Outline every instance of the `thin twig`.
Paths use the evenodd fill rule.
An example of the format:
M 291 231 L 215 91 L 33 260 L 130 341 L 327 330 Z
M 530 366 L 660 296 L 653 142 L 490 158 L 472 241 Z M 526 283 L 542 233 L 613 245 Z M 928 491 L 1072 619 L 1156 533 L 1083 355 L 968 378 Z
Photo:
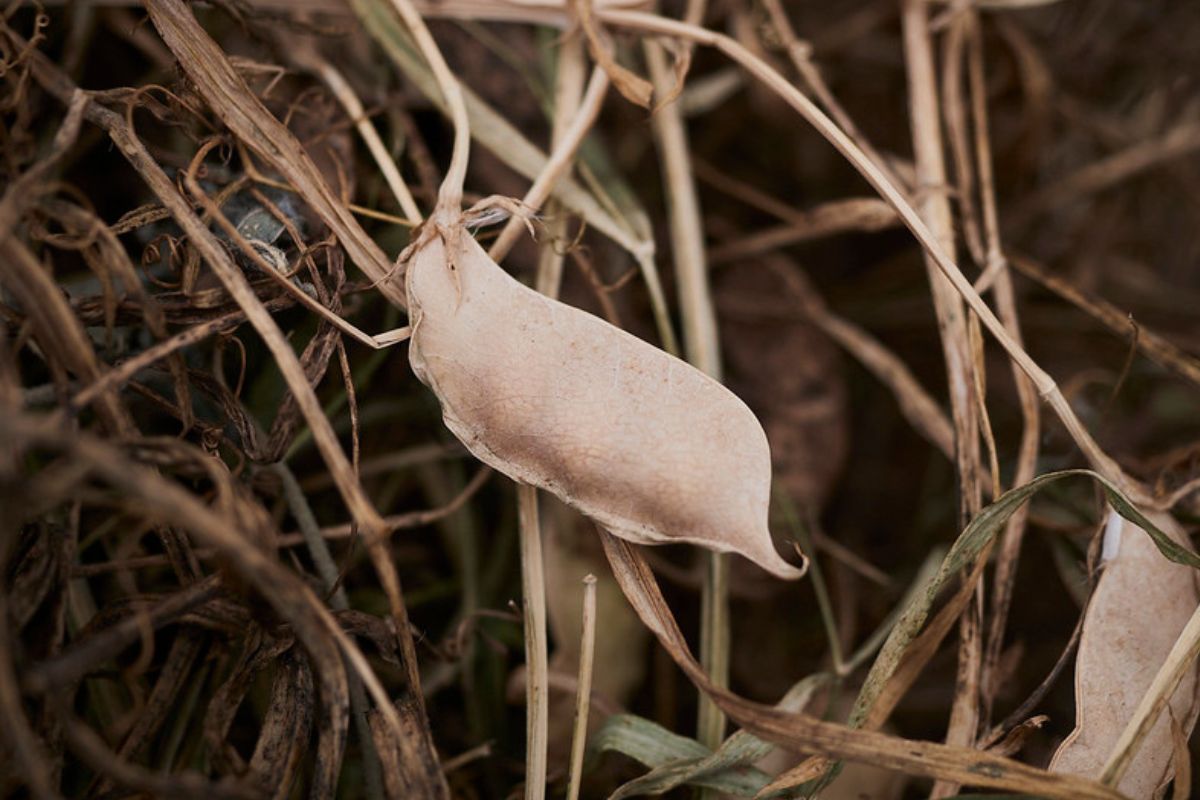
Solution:
M 548 661 L 546 631 L 545 576 L 536 488 L 526 484 L 517 484 L 521 554 L 526 667 L 527 750 L 525 788 L 525 800 L 545 800 L 548 735 Z
M 290 45 L 289 50 L 297 61 L 313 71 L 322 79 L 341 104 L 353 123 L 409 223 L 417 226 L 423 221 L 423 217 L 405 181 L 353 88 L 341 73 L 310 44 Z
M 449 225 L 457 221 L 461 215 L 462 197 L 470 146 L 470 125 L 460 85 L 456 77 L 447 64 L 423 19 L 410 0 L 391 0 L 391 4 L 401 17 L 431 69 L 449 109 L 454 129 L 454 141 L 451 161 L 439 190 L 438 202 L 433 215 L 443 224 Z
M 569 172 L 579 147 L 597 119 L 609 86 L 609 77 L 603 70 L 596 68 L 593 72 L 585 94 L 568 127 L 554 143 L 549 157 L 543 169 L 521 200 L 522 210 L 530 212 L 538 211 L 551 195 L 560 179 Z M 512 248 L 521 232 L 524 221 L 515 215 L 508 222 L 500 235 L 488 250 L 489 256 L 495 261 L 500 262 Z
M 904 223 L 1008 355 L 1034 383 L 1040 396 L 1050 405 L 1076 444 L 1095 469 L 1136 502 L 1145 503 L 1152 501 L 1152 494 L 1146 487 L 1126 474 L 1122 468 L 1100 448 L 1068 403 L 1053 378 L 1033 360 L 981 298 L 906 198 L 902 190 L 889 180 L 847 135 L 806 97 L 766 63 L 729 36 L 648 13 L 617 11 L 601 11 L 601 19 L 609 24 L 666 36 L 672 36 L 714 47 L 744 67 L 796 110 L 849 161 L 874 189 L 896 209 Z
M 954 258 L 956 240 L 949 198 L 943 189 L 947 182 L 941 127 L 941 113 L 927 0 L 904 0 L 901 15 L 918 195 L 916 201 L 920 214 L 946 253 Z M 945 362 L 953 424 L 959 496 L 959 529 L 978 513 L 982 505 L 982 464 L 979 444 L 980 412 L 984 401 L 977 391 L 982 384 L 982 363 L 975 360 L 970 336 L 971 322 L 955 289 L 927 255 L 925 259 Z M 982 595 L 977 592 L 960 620 L 957 680 L 945 741 L 950 745 L 972 746 L 978 724 L 982 640 L 979 635 Z M 959 785 L 939 780 L 929 797 L 933 800 L 958 794 Z
M 454 513 L 465 505 L 482 487 L 493 474 L 492 469 L 483 465 L 461 492 L 445 505 L 435 508 L 418 511 L 412 511 L 383 517 L 383 524 L 390 534 L 398 530 L 423 526 L 436 522 Z M 320 532 L 324 539 L 341 539 L 353 537 L 359 533 L 356 522 L 348 522 L 339 525 L 323 527 Z M 303 533 L 284 533 L 279 536 L 276 542 L 279 547 L 293 546 L 304 542 Z
M 574 724 L 572 739 L 567 800 L 577 800 L 582 778 L 583 758 L 586 744 L 595 646 L 596 614 L 596 576 L 589 574 L 583 579 L 584 591 L 581 638 Z
M 975 145 L 974 154 L 978 179 L 985 251 L 984 273 L 996 275 L 993 290 L 999 317 L 1016 342 L 1023 344 L 1009 261 L 1002 246 L 991 148 L 982 34 L 977 13 L 968 9 L 966 18 L 968 45 L 967 56 L 970 103 Z M 1008 521 L 998 549 L 994 574 L 991 616 L 985 649 L 981 681 L 985 700 L 985 717 L 990 718 L 993 699 L 998 688 L 995 681 L 1015 584 L 1016 571 L 1029 513 L 1029 505 L 1019 508 Z M 1020 486 L 1032 480 L 1036 472 L 1041 430 L 1040 412 L 1035 388 L 1030 379 L 1013 364 L 1011 368 L 1021 408 L 1022 426 L 1016 465 L 1010 486 Z
M 688 137 L 678 103 L 669 103 L 657 109 L 651 120 L 662 167 L 680 309 L 683 325 L 684 350 L 688 361 L 717 380 L 721 380 L 720 350 L 705 253 L 705 245 L 699 200 L 691 168 Z M 706 564 L 701 590 L 700 661 L 715 684 L 728 687 L 730 634 L 728 556 L 713 552 L 701 555 Z M 697 739 L 712 750 L 717 748 L 724 737 L 725 717 L 710 697 L 700 694 L 697 721 Z M 674 78 L 661 43 L 645 41 L 644 50 L 656 94 L 663 97 L 673 90 Z

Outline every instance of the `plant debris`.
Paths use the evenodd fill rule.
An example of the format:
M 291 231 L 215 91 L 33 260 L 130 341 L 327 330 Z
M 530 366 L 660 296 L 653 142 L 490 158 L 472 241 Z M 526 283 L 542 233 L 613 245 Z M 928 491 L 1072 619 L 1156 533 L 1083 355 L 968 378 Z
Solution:
M 1200 182 L 1200 20 L 1186 4 L 936 3 L 925 1 L 782 4 L 776 0 L 650 4 L 637 0 L 279 0 L 17 2 L 0 11 L 0 769 L 4 797 L 361 798 L 852 797 L 1188 798 L 1192 785 L 1200 649 L 1198 347 L 1194 323 Z

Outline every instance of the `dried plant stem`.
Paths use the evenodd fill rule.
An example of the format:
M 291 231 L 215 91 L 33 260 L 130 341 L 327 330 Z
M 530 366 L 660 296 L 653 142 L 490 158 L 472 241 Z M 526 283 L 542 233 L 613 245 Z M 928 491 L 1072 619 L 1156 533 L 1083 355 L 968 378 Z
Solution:
M 358 521 L 366 537 L 371 556 L 398 627 L 397 632 L 414 696 L 421 698 L 415 652 L 398 578 L 383 541 L 384 525 L 354 474 L 291 346 L 216 237 L 193 211 L 189 203 L 131 130 L 122 116 L 92 103 L 86 113 L 87 119 L 103 129 L 172 215 L 239 305 L 267 344 L 313 433 L 314 439 L 353 517 Z M 388 696 L 361 653 L 338 628 L 338 644 L 363 679 L 396 736 L 404 736 L 403 726 Z M 59 100 L 68 102 L 76 87 L 40 54 L 33 54 L 34 77 Z M 174 8 L 172 12 L 186 14 L 186 9 Z
M 405 181 L 352 87 L 342 74 L 331 64 L 314 50 L 310 53 L 300 52 L 309 65 L 322 79 L 341 104 L 355 125 L 358 132 L 408 221 L 414 225 L 421 224 L 423 217 Z
M 853 231 L 873 232 L 895 228 L 899 222 L 892 206 L 875 198 L 852 198 L 830 201 L 807 211 L 792 210 L 784 224 L 749 233 L 742 237 L 717 246 L 709 252 L 709 260 L 714 265 L 751 258 L 775 250 L 803 242 Z
M 1200 607 L 1197 607 L 1188 621 L 1121 734 L 1103 769 L 1100 781 L 1109 786 L 1118 786 L 1137 753 L 1140 746 L 1158 720 L 1185 674 L 1193 667 L 1200 650 Z
M 991 150 L 982 36 L 977 11 L 966 10 L 967 60 L 970 103 L 975 145 L 974 154 L 978 178 L 985 251 L 984 272 L 996 274 L 993 291 L 999 317 L 1016 342 L 1023 345 L 1009 262 L 1002 248 Z M 1027 504 L 1015 512 L 1006 525 L 998 550 L 993 581 L 992 605 L 981 679 L 988 718 L 996 691 L 995 679 L 1012 599 L 1017 566 L 1029 512 Z M 1036 474 L 1041 426 L 1036 390 L 1030 379 L 1013 364 L 1012 371 L 1021 409 L 1022 429 L 1011 486 L 1027 484 Z
M 404 22 L 433 73 L 449 110 L 454 130 L 454 141 L 451 161 L 439 190 L 438 200 L 434 215 L 440 223 L 448 225 L 457 222 L 461 214 L 462 197 L 470 146 L 470 125 L 460 85 L 454 73 L 450 70 L 423 19 L 410 0 L 391 0 L 391 4 Z
M 518 514 L 523 584 L 526 667 L 526 800 L 544 799 L 547 765 L 549 679 L 545 598 L 545 579 L 539 508 L 538 490 L 530 485 L 518 484 Z M 585 64 L 582 52 L 560 51 L 560 71 L 557 81 L 551 156 L 526 196 L 526 203 L 540 185 L 547 189 L 571 168 L 575 152 L 597 116 L 608 82 L 602 70 L 595 70 L 588 92 L 591 102 L 579 99 Z M 520 220 L 512 219 L 488 254 L 495 260 L 501 260 L 519 232 Z M 538 289 L 552 297 L 557 297 L 559 281 L 541 271 L 552 266 L 544 257 L 539 262 Z M 542 250 L 554 250 L 551 242 L 542 246 Z M 537 204 L 546 200 L 542 195 Z
M 583 579 L 584 596 L 583 601 L 581 638 L 574 724 L 571 752 L 567 800 L 578 800 L 582 776 L 583 758 L 586 744 L 594 659 L 596 620 L 596 576 L 589 574 Z
M 284 497 L 297 524 L 332 608 L 336 610 L 345 610 L 350 608 L 347 594 L 339 579 L 340 572 L 327 543 L 322 536 L 315 516 L 294 474 L 284 461 L 271 465 L 272 470 L 279 477 Z M 351 711 L 359 744 L 363 754 L 364 792 L 370 800 L 381 800 L 384 796 L 379 757 L 371 731 L 368 714 L 369 708 L 361 681 L 356 674 L 348 674 L 347 678 Z
M 688 361 L 717 380 L 721 379 L 719 342 L 705 255 L 705 244 L 698 197 L 691 168 L 690 148 L 682 115 L 678 103 L 671 102 L 657 109 L 651 121 L 663 171 L 664 192 L 667 202 L 673 256 L 683 328 L 684 350 Z M 706 563 L 701 590 L 700 661 L 715 685 L 728 687 L 730 638 L 728 557 L 721 553 L 711 552 L 702 555 Z M 711 698 L 701 692 L 698 705 L 697 740 L 714 751 L 724 738 L 725 717 Z M 656 95 L 661 97 L 671 93 L 675 80 L 661 43 L 647 40 L 644 44 L 644 51 Z
M 955 234 L 948 193 L 941 127 L 941 111 L 926 0 L 904 0 L 901 15 L 917 186 L 916 206 L 944 253 L 955 256 Z M 970 326 L 961 297 L 927 254 L 925 259 L 947 372 L 959 491 L 959 529 L 982 508 L 981 457 L 979 445 L 980 411 L 984 400 L 976 393 L 981 382 L 971 348 Z M 945 740 L 948 745 L 973 746 L 979 716 L 979 684 L 982 640 L 979 635 L 982 595 L 977 593 L 961 620 L 956 687 Z M 957 794 L 959 785 L 939 780 L 930 794 L 932 800 Z
M 904 0 L 902 14 L 906 65 L 908 73 L 909 100 L 918 194 L 915 200 L 921 216 L 943 251 L 953 257 L 955 250 L 955 234 L 947 189 L 947 178 L 940 125 L 940 110 L 926 0 Z M 980 508 L 981 502 L 978 413 L 974 393 L 976 368 L 970 350 L 967 320 L 962 302 L 948 278 L 940 273 L 935 263 L 927 257 L 926 261 L 947 371 L 951 411 L 955 429 L 956 459 L 960 484 L 960 528 Z
M 1139 350 L 1152 361 L 1184 378 L 1196 386 L 1200 386 L 1200 360 L 1185 351 L 1161 334 L 1140 324 L 1134 325 L 1128 313 L 1102 298 L 1091 295 L 1051 272 L 1042 265 L 1029 258 L 1014 254 L 1011 259 L 1011 267 L 1075 306 L 1116 334 L 1124 337 L 1136 332 L 1136 343 Z
M 554 108 L 551 138 L 552 148 L 556 148 L 566 136 L 581 104 L 587 65 L 582 37 L 577 33 L 566 35 L 561 41 L 556 61 Z M 547 235 L 539 250 L 535 289 L 552 297 L 557 297 L 560 290 L 564 258 L 559 242 L 566 239 L 568 229 L 565 208 L 555 199 L 546 205 Z
M 525 800 L 543 800 L 545 796 L 548 735 L 548 699 L 549 693 L 546 627 L 545 578 L 538 507 L 537 488 L 526 484 L 517 484 L 523 595 L 524 629 L 526 664 L 526 747 Z
M 597 119 L 609 86 L 609 76 L 601 69 L 594 68 L 585 95 L 571 118 L 570 125 L 554 141 L 550 155 L 544 167 L 522 199 L 523 210 L 532 212 L 540 209 L 552 193 L 559 180 L 569 172 L 579 147 Z M 494 261 L 501 262 L 516 242 L 523 228 L 523 220 L 514 215 L 508 222 L 498 238 L 489 249 L 488 254 Z
M 1008 355 L 1034 383 L 1040 396 L 1051 406 L 1073 440 L 1096 470 L 1137 503 L 1150 503 L 1153 495 L 1143 485 L 1126 474 L 1117 463 L 1102 450 L 1079 420 L 1052 377 L 1033 360 L 981 298 L 906 198 L 904 194 L 835 123 L 775 70 L 735 40 L 723 34 L 647 13 L 602 10 L 599 17 L 608 24 L 655 34 L 674 37 L 714 47 L 741 65 L 794 108 L 851 163 L 876 191 L 896 209 L 902 220 Z
M 1023 201 L 1013 220 L 1014 224 L 1024 224 L 1050 208 L 1103 190 L 1145 170 L 1158 166 L 1168 161 L 1186 156 L 1200 148 L 1200 122 L 1187 121 L 1178 123 L 1159 136 L 1149 139 L 1141 139 L 1127 148 L 1081 168 Z
M 483 486 L 493 473 L 489 467 L 483 466 L 461 491 L 446 504 L 435 508 L 392 515 L 382 518 L 389 532 L 432 524 L 456 512 Z M 320 533 L 324 539 L 339 539 L 350 538 L 358 533 L 357 523 L 352 522 L 321 528 Z M 304 539 L 302 534 L 284 533 L 277 538 L 276 544 L 281 547 L 291 546 L 302 543 Z
M 886 162 L 861 132 L 830 90 L 812 59 L 812 45 L 798 37 L 780 0 L 763 0 L 763 5 L 796 70 L 833 119 L 841 128 L 884 173 L 897 185 L 902 185 L 901 179 L 888 167 Z

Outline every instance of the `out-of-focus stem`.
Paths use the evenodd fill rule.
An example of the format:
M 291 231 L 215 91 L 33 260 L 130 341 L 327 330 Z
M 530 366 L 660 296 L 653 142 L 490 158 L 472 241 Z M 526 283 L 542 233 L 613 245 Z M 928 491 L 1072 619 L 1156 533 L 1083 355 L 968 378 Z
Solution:
M 690 363 L 717 379 L 721 379 L 720 358 L 716 322 L 708 278 L 699 203 L 691 169 L 687 135 L 678 105 L 671 103 L 653 113 L 652 123 L 662 165 L 684 336 L 684 351 Z M 729 654 L 728 569 L 727 556 L 710 553 L 702 587 L 700 651 L 700 663 L 716 684 L 723 687 L 728 685 Z M 707 695 L 700 696 L 696 738 L 708 747 L 716 748 L 723 739 L 726 718 Z M 665 96 L 672 90 L 674 77 L 662 46 L 653 41 L 645 41 L 645 54 L 656 95 Z

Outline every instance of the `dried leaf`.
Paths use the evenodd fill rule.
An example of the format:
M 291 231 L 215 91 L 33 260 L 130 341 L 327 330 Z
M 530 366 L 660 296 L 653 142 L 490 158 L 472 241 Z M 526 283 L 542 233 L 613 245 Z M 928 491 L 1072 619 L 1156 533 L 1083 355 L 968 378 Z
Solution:
M 749 409 L 728 390 L 698 370 L 587 313 L 533 292 L 499 268 L 460 224 L 426 232 L 408 260 L 406 280 L 413 331 L 410 356 L 414 373 L 438 395 L 447 427 L 479 458 L 515 480 L 549 491 L 625 540 L 647 544 L 686 542 L 745 556 L 783 579 L 801 575 L 775 552 L 767 526 L 771 458 L 763 430 Z
M 727 785 L 724 791 L 739 794 L 739 789 L 732 786 L 745 787 L 756 786 L 751 791 L 760 793 L 767 781 L 767 776 L 752 768 L 754 764 L 779 751 L 775 746 L 756 737 L 743 729 L 728 737 L 717 750 L 703 757 L 683 757 L 656 765 L 650 772 L 625 784 L 610 796 L 609 800 L 618 800 L 643 794 L 661 794 L 684 784 L 720 788 L 714 784 L 719 782 Z M 827 687 L 832 679 L 828 673 L 819 673 L 808 677 L 795 684 L 778 704 L 779 708 L 794 711 L 804 708 L 816 692 Z M 689 744 L 699 744 L 687 739 Z
M 1104 569 L 1088 606 L 1076 664 L 1076 728 L 1059 748 L 1051 762 L 1051 770 L 1082 775 L 1098 775 L 1174 643 L 1200 601 L 1200 590 L 1194 570 L 1165 560 L 1137 525 L 1112 513 L 1104 533 Z M 1118 787 L 1122 793 L 1135 798 L 1150 798 L 1171 778 L 1173 746 L 1168 713 L 1162 715 L 1143 741 Z M 1168 707 L 1189 731 L 1195 719 L 1193 698 L 1198 676 L 1194 664 L 1176 690 Z M 1149 519 L 1181 546 L 1188 540 L 1179 525 L 1166 513 L 1155 513 Z
M 647 80 L 637 75 L 617 62 L 613 53 L 613 45 L 609 36 L 596 20 L 592 0 L 568 0 L 567 4 L 576 16 L 585 36 L 589 52 L 593 59 L 608 75 L 613 84 L 626 99 L 635 104 L 648 109 L 653 95 L 653 85 Z
M 423 712 L 410 695 L 399 699 L 396 704 L 396 711 L 401 721 L 399 733 L 389 726 L 378 709 L 368 711 L 368 718 L 375 745 L 380 758 L 386 795 L 391 800 L 404 800 L 408 798 L 432 798 L 445 794 L 445 784 L 440 765 L 427 741 L 428 737 Z
M 1036 791 L 1046 797 L 1079 800 L 1086 798 L 1117 800 L 1122 795 L 1098 783 L 1073 776 L 1057 774 L 969 748 L 904 739 L 868 730 L 858 730 L 820 720 L 804 713 L 792 713 L 750 701 L 715 685 L 691 653 L 646 562 L 632 545 L 602 531 L 601 539 L 616 577 L 638 614 L 690 680 L 714 700 L 726 714 L 756 736 L 796 750 L 872 764 L 914 775 L 939 778 L 991 788 Z
M 289 796 L 307 747 L 316 699 L 311 672 L 306 663 L 292 653 L 281 659 L 282 666 L 273 683 L 268 707 L 264 717 L 261 731 L 248 767 L 250 781 L 273 800 L 283 800 Z
M 769 776 L 754 767 L 727 764 L 707 771 L 701 767 L 720 757 L 695 740 L 676 734 L 649 720 L 628 713 L 611 716 L 594 738 L 589 748 L 594 752 L 617 751 L 653 769 L 650 773 L 625 785 L 609 796 L 609 800 L 636 796 L 661 794 L 685 783 L 743 797 L 751 797 L 768 782 Z

